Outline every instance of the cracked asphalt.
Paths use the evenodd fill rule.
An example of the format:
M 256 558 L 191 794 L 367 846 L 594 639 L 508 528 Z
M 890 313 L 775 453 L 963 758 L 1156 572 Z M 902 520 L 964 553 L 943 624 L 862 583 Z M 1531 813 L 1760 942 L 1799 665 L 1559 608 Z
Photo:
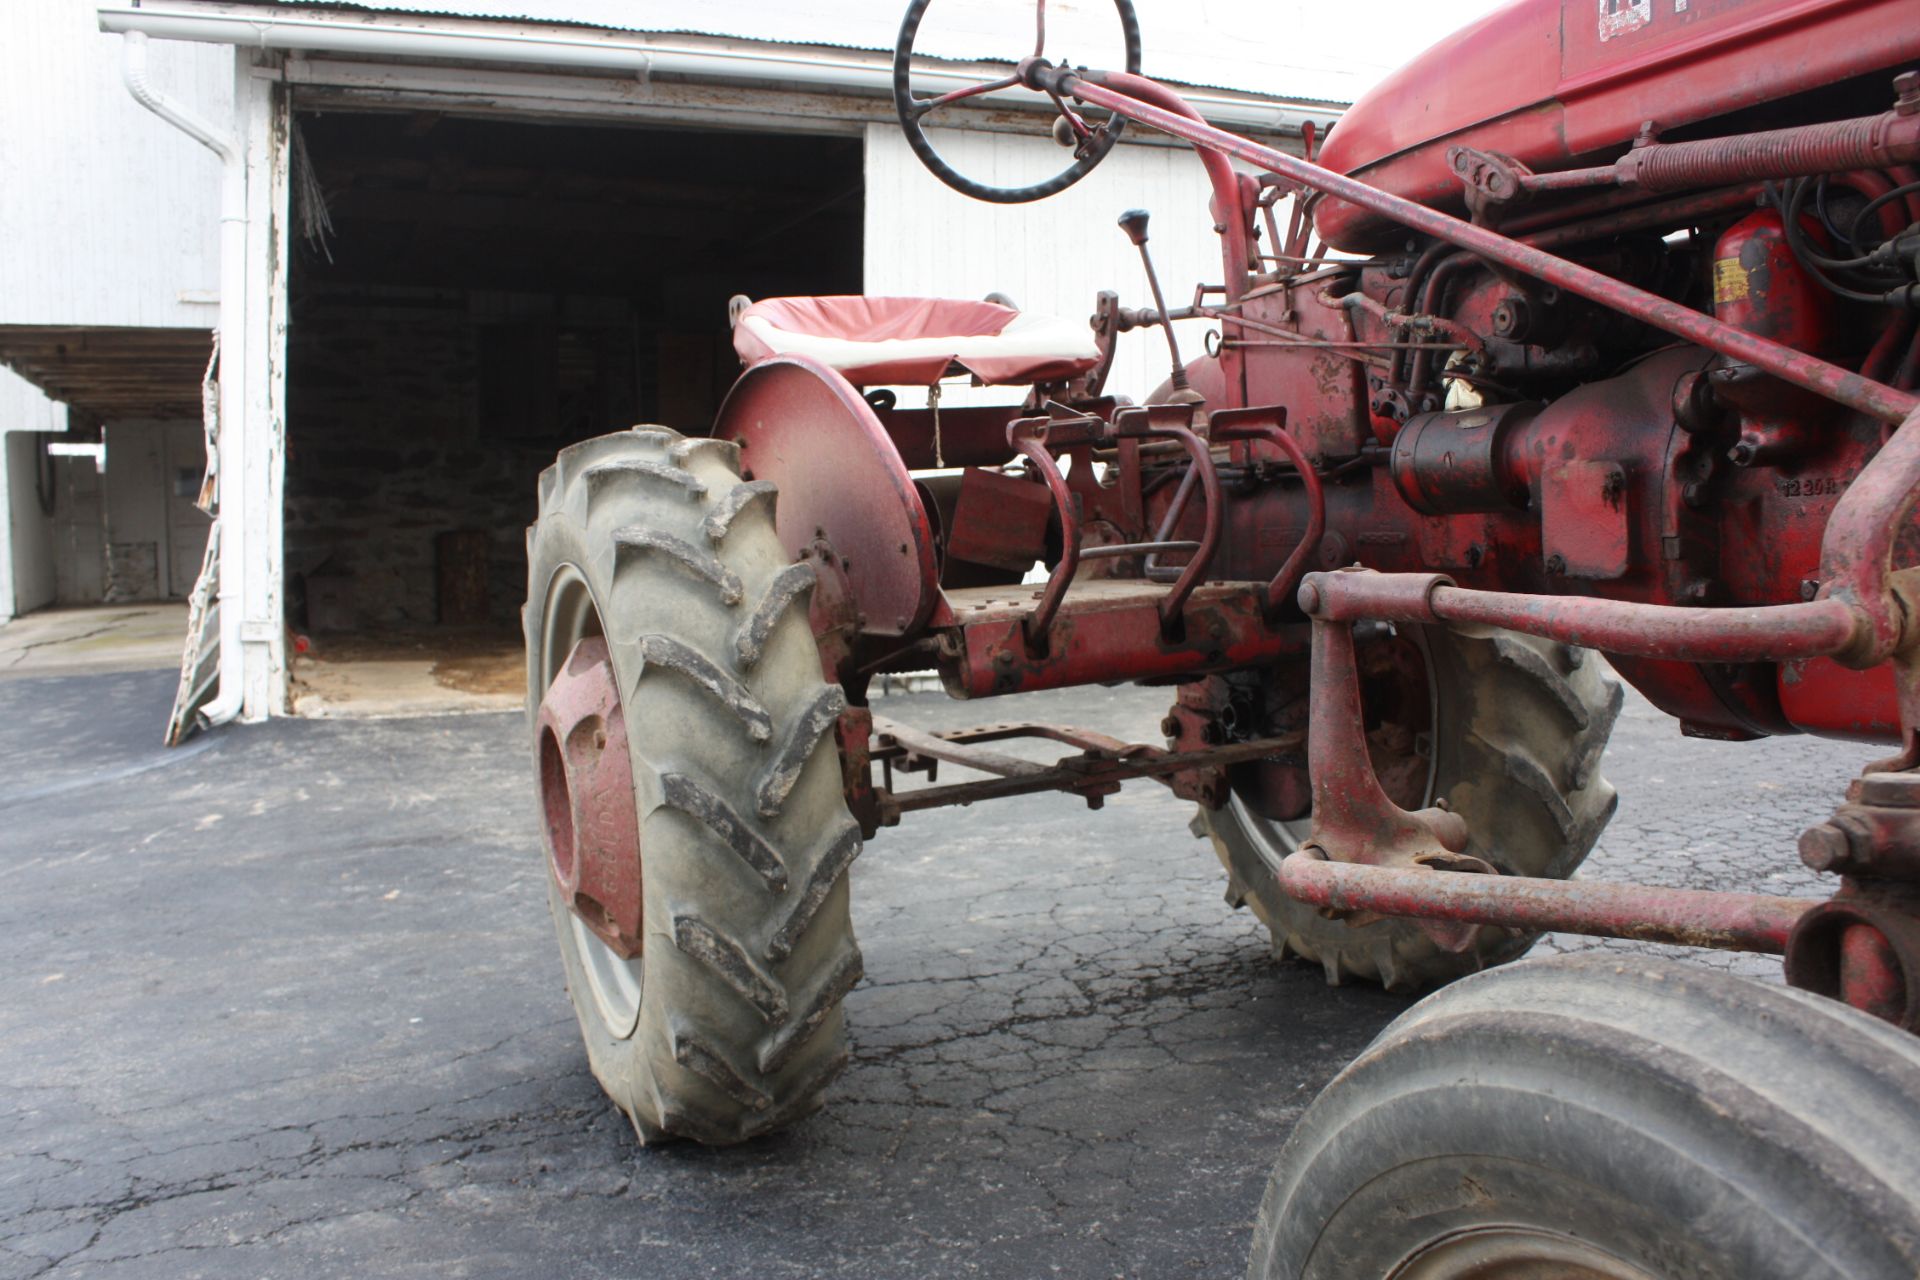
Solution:
M 1409 1002 L 1374 990 L 1326 987 L 1318 969 L 1271 961 L 1256 922 L 1225 907 L 1217 862 L 1187 831 L 1188 809 L 1151 784 L 1133 784 L 1098 814 L 1058 797 L 1031 797 L 910 819 L 871 843 L 854 870 L 855 918 L 870 976 L 848 1000 L 853 1060 L 824 1111 L 788 1134 L 730 1150 L 640 1149 L 587 1074 L 549 928 L 518 717 L 281 722 L 224 731 L 171 754 L 157 748 L 172 676 L 165 672 L 0 681 L 0 1277 L 842 1277 L 1229 1276 L 1241 1272 L 1262 1185 L 1289 1127 L 1318 1088 Z M 1694 742 L 1632 697 L 1606 762 L 1623 803 L 1587 873 L 1689 886 L 1820 893 L 1792 855 L 1798 830 L 1826 814 L 1873 749 L 1798 739 L 1740 745 Z M 1165 693 L 1092 689 L 1025 699 L 1021 714 L 1085 723 L 1151 741 Z M 1005 713 L 917 695 L 886 699 L 888 715 L 936 727 Z M 1768 977 L 1775 961 L 1710 957 Z

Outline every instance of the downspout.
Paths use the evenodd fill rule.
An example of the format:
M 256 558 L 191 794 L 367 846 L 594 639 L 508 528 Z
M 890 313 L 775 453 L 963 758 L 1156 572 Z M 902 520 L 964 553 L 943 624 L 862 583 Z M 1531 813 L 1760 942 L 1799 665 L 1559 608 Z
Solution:
M 237 510 L 229 520 L 229 494 L 237 505 L 242 458 L 240 427 L 245 415 L 242 391 L 245 306 L 245 258 L 247 227 L 245 155 L 241 146 L 187 109 L 161 96 L 151 85 L 148 64 L 148 35 L 140 30 L 123 33 L 123 79 L 130 94 L 141 105 L 212 151 L 222 162 L 220 229 L 219 349 L 221 354 L 216 468 L 216 519 L 221 523 L 218 572 L 219 630 L 218 685 L 216 695 L 199 712 L 211 726 L 226 723 L 240 714 L 243 698 L 240 582 L 244 539 Z

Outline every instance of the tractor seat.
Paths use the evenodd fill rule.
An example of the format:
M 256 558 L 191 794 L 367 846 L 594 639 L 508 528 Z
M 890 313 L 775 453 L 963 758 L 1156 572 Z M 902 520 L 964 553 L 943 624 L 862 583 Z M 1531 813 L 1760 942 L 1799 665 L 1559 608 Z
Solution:
M 1068 379 L 1090 370 L 1099 358 L 1090 327 L 989 302 L 905 297 L 820 296 L 771 298 L 753 302 L 737 311 L 733 336 L 736 351 L 748 366 L 776 355 L 805 355 L 832 367 L 856 385 L 934 385 L 957 365 L 988 385 L 1023 385 Z

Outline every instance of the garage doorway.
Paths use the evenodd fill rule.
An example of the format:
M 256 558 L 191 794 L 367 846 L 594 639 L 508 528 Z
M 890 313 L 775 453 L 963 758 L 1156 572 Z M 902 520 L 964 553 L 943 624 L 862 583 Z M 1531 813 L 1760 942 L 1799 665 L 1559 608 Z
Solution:
M 299 714 L 405 713 L 451 706 L 511 706 L 524 695 L 518 617 L 527 582 L 523 532 L 534 516 L 537 475 L 566 444 L 644 421 L 704 434 L 739 366 L 728 340 L 728 297 L 861 292 L 864 155 L 859 137 L 533 123 L 421 113 L 332 112 L 295 114 L 289 307 L 284 545 L 293 654 L 291 697 Z

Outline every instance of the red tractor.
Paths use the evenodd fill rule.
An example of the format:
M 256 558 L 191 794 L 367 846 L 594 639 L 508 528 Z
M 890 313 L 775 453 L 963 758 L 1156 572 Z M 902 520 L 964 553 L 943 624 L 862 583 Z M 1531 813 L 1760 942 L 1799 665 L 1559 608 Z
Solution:
M 734 338 L 747 366 L 705 435 L 645 426 L 568 448 L 542 477 L 526 616 L 530 703 L 550 854 L 550 900 L 592 1068 L 643 1138 L 738 1142 L 811 1112 L 845 1059 L 841 1001 L 862 973 L 849 919 L 847 869 L 865 841 L 909 812 L 1052 789 L 1098 803 L 1128 779 L 1153 778 L 1194 803 L 1239 901 L 1328 976 L 1420 990 L 1514 959 L 1547 930 L 1783 954 L 1786 987 L 1642 959 L 1551 960 L 1471 977 L 1417 1004 L 1327 1089 L 1290 1138 L 1261 1213 L 1254 1276 L 1913 1277 L 1920 1266 L 1920 567 L 1920 5 L 1914 0 L 1516 0 L 1388 78 L 1305 159 L 1224 133 L 1139 70 L 1140 37 L 1128 0 L 1114 0 L 1128 51 L 1124 71 L 1053 65 L 1041 39 L 1002 81 L 927 97 L 912 90 L 913 45 L 929 0 L 912 0 L 895 55 L 895 106 L 916 154 L 945 182 L 980 199 L 1014 203 L 1054 194 L 1097 166 L 1130 123 L 1190 141 L 1209 177 L 1223 274 L 1170 307 L 1147 261 L 1151 307 L 1102 294 L 1088 330 L 991 303 L 885 298 L 738 300 Z M 1622 698 L 1615 672 L 1699 738 L 1806 733 L 1890 744 L 1798 851 L 1839 886 L 1827 901 L 1571 880 L 1615 806 L 1598 764 Z M 934 668 L 959 699 L 1121 681 L 1168 688 L 1164 747 L 1006 716 L 981 729 L 931 734 L 876 716 L 866 692 L 877 674 Z M 922 130 L 930 113 L 971 94 L 1025 87 L 1049 98 L 1071 163 L 1049 182 L 1002 190 L 955 173 Z M 1199 317 L 1218 337 L 1140 405 L 1103 392 L 1118 337 Z M 887 389 L 958 375 L 1016 390 L 1000 408 L 903 407 Z M 1019 736 L 1064 744 L 1053 765 L 994 749 Z M 938 785 L 942 761 L 988 776 Z M 1146 214 L 1120 219 L 1145 256 Z

